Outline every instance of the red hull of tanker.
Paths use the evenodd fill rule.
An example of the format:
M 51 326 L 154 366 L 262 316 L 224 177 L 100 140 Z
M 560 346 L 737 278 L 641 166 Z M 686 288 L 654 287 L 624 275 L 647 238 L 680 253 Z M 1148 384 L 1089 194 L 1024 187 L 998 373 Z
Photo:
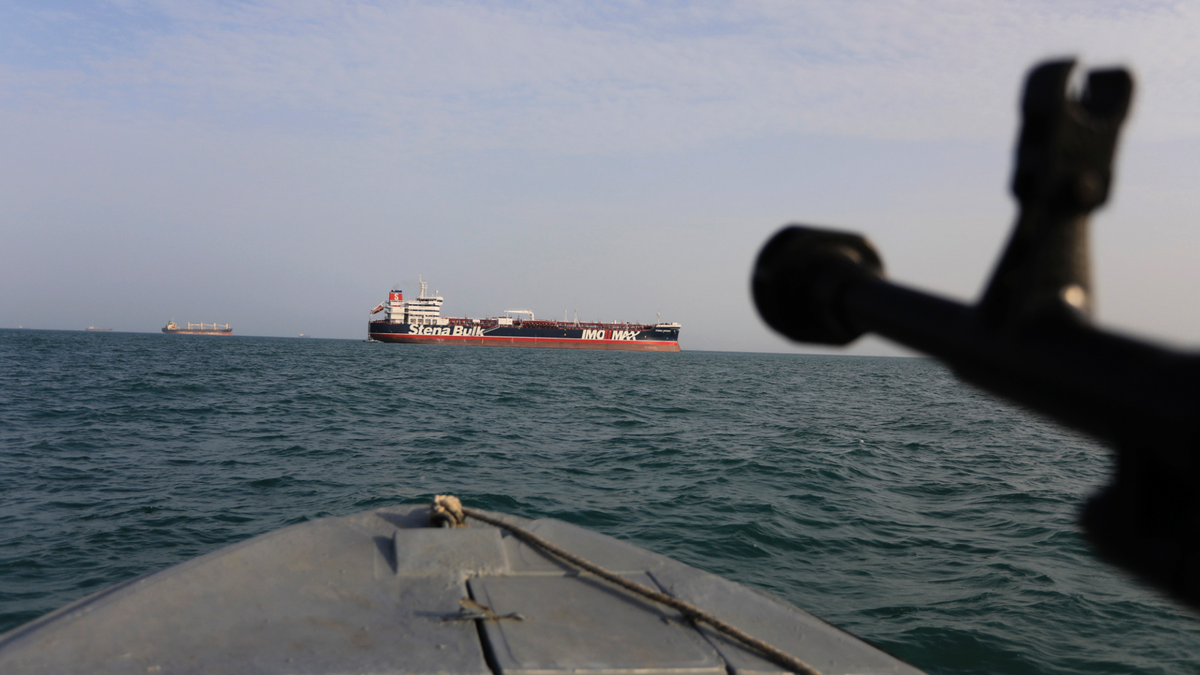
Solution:
M 679 342 L 653 341 L 642 340 L 636 341 L 619 341 L 514 337 L 489 337 L 421 336 L 375 333 L 370 335 L 372 339 L 383 342 L 418 344 L 440 344 L 530 348 L 580 349 L 595 350 L 662 352 L 680 352 Z

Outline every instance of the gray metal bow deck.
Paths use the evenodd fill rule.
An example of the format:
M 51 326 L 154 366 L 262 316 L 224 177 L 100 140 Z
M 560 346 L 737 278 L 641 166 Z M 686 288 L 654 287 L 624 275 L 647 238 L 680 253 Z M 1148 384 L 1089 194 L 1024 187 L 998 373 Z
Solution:
M 473 521 L 468 529 L 430 528 L 428 506 L 400 506 L 304 523 L 272 532 L 110 588 L 0 636 L 0 673 L 441 673 L 458 675 L 584 673 L 779 673 L 782 669 L 681 616 L 561 563 L 500 529 Z M 783 601 L 630 544 L 553 519 L 529 520 L 493 513 L 599 565 L 694 604 L 802 659 L 823 673 L 920 673 L 915 668 Z

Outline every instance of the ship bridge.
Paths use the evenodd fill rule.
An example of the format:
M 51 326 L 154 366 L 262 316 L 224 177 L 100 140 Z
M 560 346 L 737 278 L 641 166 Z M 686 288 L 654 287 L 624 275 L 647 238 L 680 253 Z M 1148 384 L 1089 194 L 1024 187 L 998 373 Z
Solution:
M 427 296 L 427 282 L 419 276 L 420 294 L 415 300 L 404 302 L 402 290 L 391 290 L 387 308 L 387 322 L 392 323 L 407 323 L 423 325 L 445 325 L 449 320 L 440 317 L 441 307 L 444 301 L 441 295 Z

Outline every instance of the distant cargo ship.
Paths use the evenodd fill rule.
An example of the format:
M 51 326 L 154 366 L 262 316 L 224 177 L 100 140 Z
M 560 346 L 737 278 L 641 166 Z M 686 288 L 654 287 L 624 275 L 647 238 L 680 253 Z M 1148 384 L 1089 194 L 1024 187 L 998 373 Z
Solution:
M 113 329 L 109 328 L 96 327 L 92 326 L 88 326 L 85 330 L 87 332 L 112 332 Z
M 370 316 L 385 312 L 383 320 L 368 320 L 368 339 L 385 342 L 606 350 L 680 352 L 678 341 L 680 323 L 639 324 L 619 323 L 591 323 L 575 321 L 536 320 L 533 312 L 526 310 L 507 310 L 505 316 L 479 319 L 441 317 L 442 296 L 426 296 L 427 284 L 422 278 L 420 296 L 414 300 L 404 301 L 402 290 L 392 290 L 387 301 L 371 309 Z
M 174 320 L 170 320 L 162 330 L 163 333 L 168 334 L 203 335 L 231 335 L 232 331 L 229 324 L 207 324 L 203 323 L 195 324 L 188 322 L 186 328 L 179 326 Z

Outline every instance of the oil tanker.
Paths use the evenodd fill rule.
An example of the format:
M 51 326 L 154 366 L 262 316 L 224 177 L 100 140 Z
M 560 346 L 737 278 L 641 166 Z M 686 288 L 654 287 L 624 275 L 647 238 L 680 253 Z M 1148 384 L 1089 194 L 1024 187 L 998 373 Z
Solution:
M 173 320 L 170 320 L 162 330 L 163 333 L 168 334 L 203 335 L 232 335 L 232 330 L 229 324 L 206 324 L 202 323 L 194 324 L 187 321 L 186 328 L 179 325 Z
M 443 298 L 439 295 L 427 296 L 427 283 L 420 279 L 420 296 L 405 302 L 402 290 L 391 289 L 388 300 L 371 309 L 368 325 L 368 338 L 380 342 L 545 348 L 671 352 L 680 352 L 678 340 L 680 323 L 639 324 L 544 320 L 537 320 L 530 310 L 507 310 L 503 316 L 478 319 L 441 317 Z M 383 313 L 383 319 L 372 319 L 378 313 Z

